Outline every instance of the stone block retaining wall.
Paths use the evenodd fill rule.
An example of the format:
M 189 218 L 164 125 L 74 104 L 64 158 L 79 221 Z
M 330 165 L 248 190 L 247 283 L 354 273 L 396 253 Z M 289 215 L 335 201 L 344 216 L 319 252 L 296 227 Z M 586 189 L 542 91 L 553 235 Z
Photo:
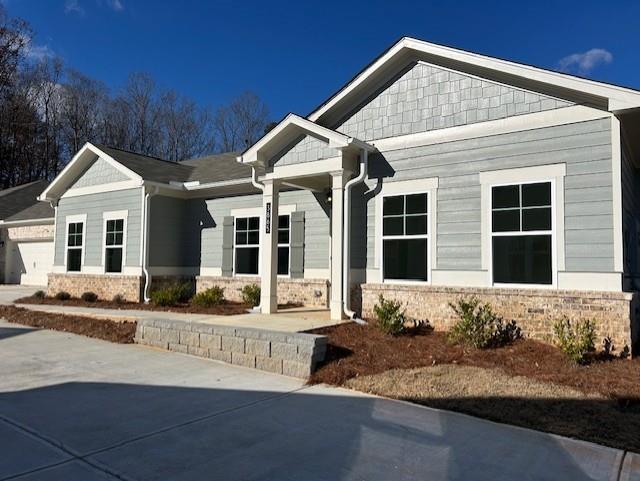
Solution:
M 375 318 L 373 308 L 378 301 L 379 294 L 383 294 L 385 298 L 397 300 L 406 305 L 407 314 L 410 318 L 428 320 L 434 328 L 444 330 L 449 329 L 456 320 L 455 314 L 448 304 L 461 298 L 478 297 L 480 301 L 490 303 L 496 313 L 508 320 L 514 319 L 522 329 L 526 336 L 545 341 L 552 339 L 554 322 L 566 315 L 571 319 L 590 319 L 596 321 L 598 341 L 599 344 L 606 335 L 612 337 L 618 353 L 625 346 L 632 348 L 638 341 L 637 301 L 636 294 L 621 292 L 567 291 L 536 289 L 472 288 L 376 284 L 364 284 L 352 291 L 352 306 L 361 312 L 364 318 Z
M 282 332 L 251 328 L 245 328 L 179 321 L 161 320 L 138 320 L 135 339 L 137 343 L 243 366 L 300 378 L 307 378 L 314 370 L 318 362 L 324 360 L 327 344 L 327 337 L 310 334 Z
M 300 303 L 306 306 L 321 307 L 327 307 L 329 296 L 329 281 L 322 279 L 299 279 L 279 278 L 277 282 L 277 289 L 278 303 Z M 241 290 L 244 286 L 252 284 L 260 285 L 260 277 L 228 277 L 198 276 L 196 279 L 196 291 L 201 292 L 215 285 L 224 288 L 225 298 L 232 301 L 242 302 L 242 297 Z
M 100 274 L 99 275 L 87 274 L 76 274 L 66 273 L 62 274 L 50 273 L 48 279 L 47 296 L 54 296 L 61 291 L 66 291 L 74 297 L 80 297 L 84 292 L 91 291 L 98 295 L 99 299 L 110 300 L 116 295 L 119 294 L 123 296 L 126 301 L 137 302 L 141 301 L 141 292 L 144 285 L 144 277 L 140 276 Z

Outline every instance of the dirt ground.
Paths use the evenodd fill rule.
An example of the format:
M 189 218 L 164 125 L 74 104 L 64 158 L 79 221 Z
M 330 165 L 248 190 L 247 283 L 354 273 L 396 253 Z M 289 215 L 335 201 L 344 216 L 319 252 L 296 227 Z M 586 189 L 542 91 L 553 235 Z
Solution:
M 0 305 L 0 317 L 10 322 L 33 327 L 69 332 L 117 343 L 133 343 L 136 327 L 136 322 L 124 321 L 120 322 L 116 321 L 85 316 L 70 315 L 54 313 L 39 312 L 13 306 Z
M 198 306 L 187 303 L 182 303 L 175 306 L 160 306 L 150 303 L 149 304 L 129 302 L 118 303 L 105 300 L 98 300 L 94 302 L 87 302 L 77 298 L 72 298 L 68 300 L 60 300 L 50 297 L 43 298 L 29 297 L 25 297 L 14 301 L 18 304 L 40 304 L 110 309 L 133 310 L 159 311 L 170 312 L 202 314 L 223 315 L 236 315 L 246 313 L 250 306 L 245 304 L 226 301 L 220 305 L 209 307 Z
M 463 412 L 492 420 L 555 433 L 640 452 L 640 368 L 640 360 L 595 358 L 590 364 L 580 366 L 573 363 L 557 348 L 540 342 L 525 339 L 503 348 L 483 350 L 469 349 L 449 344 L 445 333 L 422 329 L 409 335 L 387 336 L 374 327 L 350 323 L 319 329 L 313 332 L 329 335 L 327 359 L 311 377 L 310 382 L 340 385 L 363 391 L 440 408 Z

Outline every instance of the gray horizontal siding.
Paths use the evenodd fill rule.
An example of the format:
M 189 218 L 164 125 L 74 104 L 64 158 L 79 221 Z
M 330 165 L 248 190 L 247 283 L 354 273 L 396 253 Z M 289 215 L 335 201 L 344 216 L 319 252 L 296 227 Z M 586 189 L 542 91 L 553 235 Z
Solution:
M 87 218 L 84 241 L 85 255 L 85 266 L 102 266 L 102 256 L 104 229 L 103 213 L 111 211 L 128 210 L 125 266 L 140 266 L 140 245 L 142 196 L 141 188 L 86 195 L 60 199 L 57 211 L 57 223 L 55 245 L 55 265 L 64 266 L 64 254 L 66 230 L 66 216 L 86 214 Z
M 70 188 L 86 187 L 128 180 L 128 177 L 120 171 L 101 158 L 97 158 L 77 179 Z
M 296 210 L 305 212 L 305 236 L 304 269 L 323 269 L 329 267 L 329 250 L 330 246 L 329 231 L 329 218 L 314 195 L 308 191 L 295 191 L 280 193 L 280 205 L 296 204 Z M 200 233 L 201 249 L 201 266 L 213 268 L 222 267 L 222 222 L 224 217 L 230 215 L 233 209 L 262 207 L 262 195 L 242 196 L 204 200 L 206 211 L 199 214 L 208 216 L 209 226 L 202 228 Z
M 481 217 L 479 172 L 560 163 L 567 163 L 567 174 L 565 181 L 565 263 L 566 271 L 613 271 L 613 224 L 610 121 L 606 119 L 592 121 L 513 133 L 385 152 L 371 157 L 369 188 L 375 187 L 375 177 L 384 177 L 386 172 L 393 171 L 393 178 L 382 179 L 384 182 L 439 177 L 437 209 L 437 269 L 477 270 L 481 268 Z M 373 268 L 374 264 L 375 197 L 368 201 L 366 210 L 368 239 L 366 250 L 367 267 Z
M 623 232 L 624 254 L 623 264 L 624 274 L 624 290 L 640 290 L 640 284 L 640 174 L 633 164 L 631 152 L 626 147 L 626 143 L 622 142 L 622 180 Z

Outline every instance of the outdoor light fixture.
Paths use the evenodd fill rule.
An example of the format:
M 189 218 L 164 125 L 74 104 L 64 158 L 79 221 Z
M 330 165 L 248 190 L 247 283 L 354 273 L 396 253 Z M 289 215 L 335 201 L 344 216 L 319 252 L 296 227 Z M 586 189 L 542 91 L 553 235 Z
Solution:
M 332 192 L 331 190 L 327 190 L 326 193 L 326 199 L 328 203 L 331 203 L 332 201 Z

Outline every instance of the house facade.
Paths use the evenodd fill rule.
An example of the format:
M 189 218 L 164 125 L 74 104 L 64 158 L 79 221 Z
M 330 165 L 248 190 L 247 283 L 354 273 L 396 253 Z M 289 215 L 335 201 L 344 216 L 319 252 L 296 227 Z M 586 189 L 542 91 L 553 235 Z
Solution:
M 476 296 L 492 304 L 499 313 L 518 320 L 528 334 L 542 339 L 551 334 L 551 324 L 561 316 L 596 319 L 599 335 L 611 337 L 619 348 L 637 343 L 638 327 L 635 292 L 638 287 L 640 229 L 639 192 L 640 92 L 403 37 L 306 118 L 291 114 L 247 150 L 175 163 L 87 143 L 40 197 L 55 206 L 55 261 L 48 281 L 50 294 L 63 289 L 77 295 L 89 289 L 106 298 L 119 294 L 136 301 L 147 299 L 150 289 L 177 279 L 192 280 L 199 291 L 220 284 L 228 299 L 239 299 L 241 286 L 254 283 L 262 285 L 261 312 L 275 312 L 279 303 L 293 302 L 328 308 L 335 320 L 356 315 L 370 317 L 379 295 L 405 302 L 408 314 L 446 328 L 453 319 L 448 303 L 462 296 Z

